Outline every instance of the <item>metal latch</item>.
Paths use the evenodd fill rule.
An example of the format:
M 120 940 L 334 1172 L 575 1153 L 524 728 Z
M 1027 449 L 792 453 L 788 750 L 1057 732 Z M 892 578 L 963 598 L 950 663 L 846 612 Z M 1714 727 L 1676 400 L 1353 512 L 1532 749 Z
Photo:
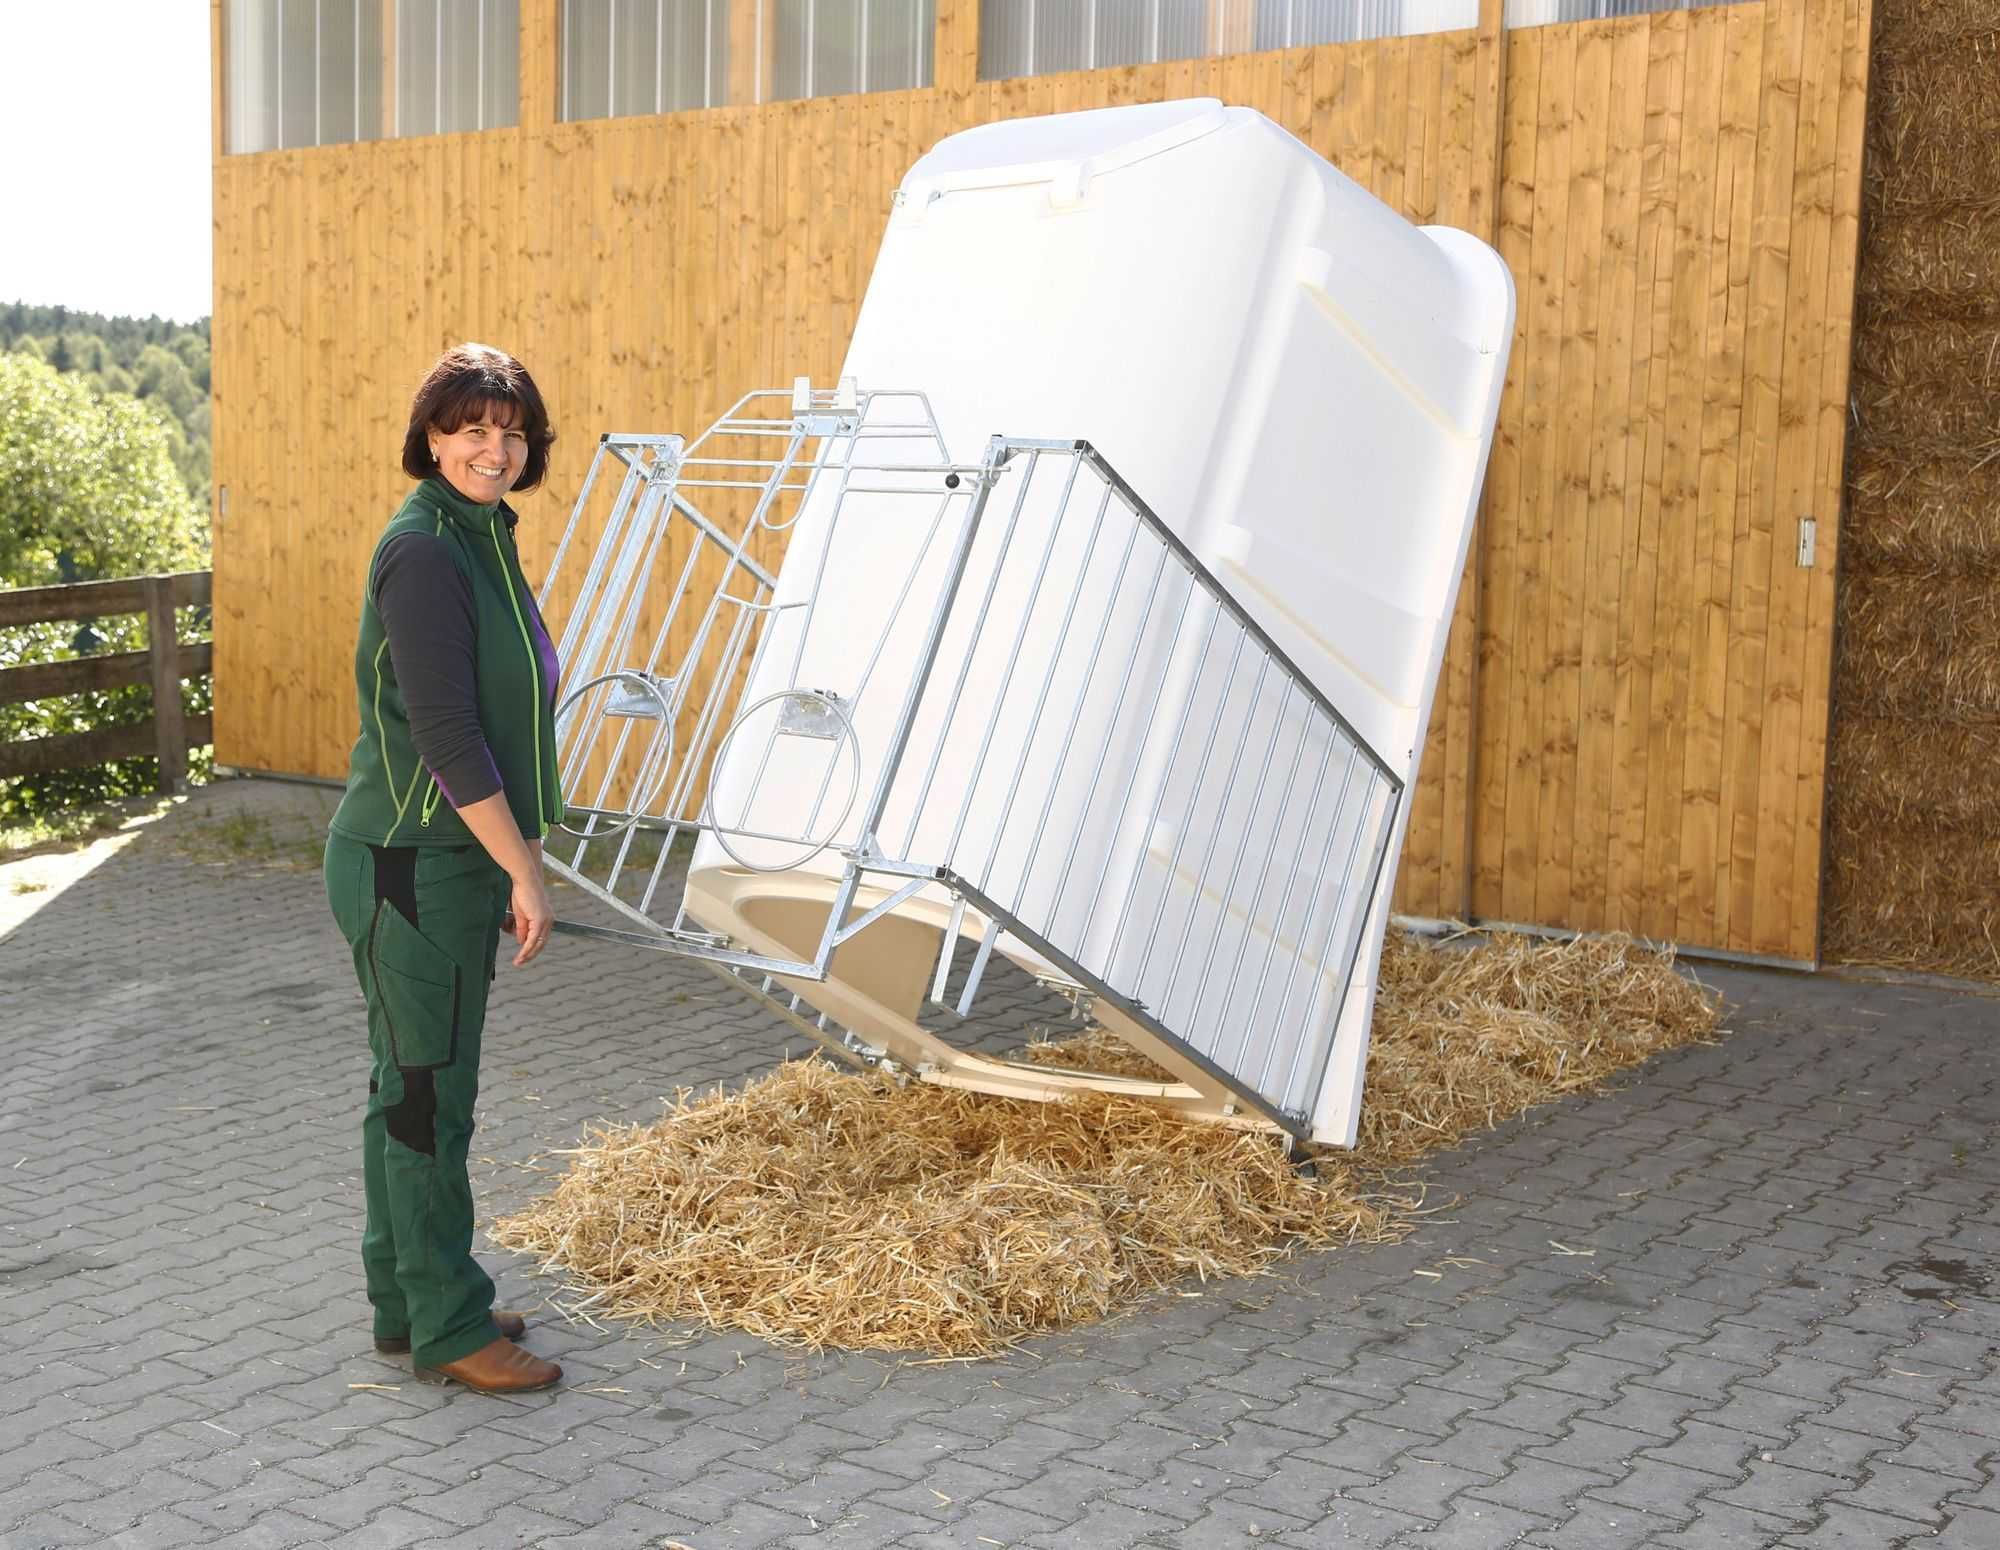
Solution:
M 1810 517 L 1802 517 L 1799 523 L 1797 562 L 1798 568 L 1812 568 L 1815 563 L 1816 535 L 1816 520 Z
M 612 693 L 604 715 L 634 719 L 661 720 L 661 704 L 673 704 L 676 678 L 633 671 L 612 680 Z M 632 679 L 643 679 L 653 687 L 650 692 Z
M 835 706 L 839 697 L 824 691 L 799 691 L 787 694 L 781 703 L 778 731 L 783 734 L 837 742 L 843 734 L 843 720 Z
M 810 378 L 801 376 L 794 379 L 792 407 L 795 423 L 806 435 L 818 437 L 850 435 L 858 430 L 860 417 L 856 379 L 850 376 L 841 377 L 831 396 L 831 405 L 815 405 Z

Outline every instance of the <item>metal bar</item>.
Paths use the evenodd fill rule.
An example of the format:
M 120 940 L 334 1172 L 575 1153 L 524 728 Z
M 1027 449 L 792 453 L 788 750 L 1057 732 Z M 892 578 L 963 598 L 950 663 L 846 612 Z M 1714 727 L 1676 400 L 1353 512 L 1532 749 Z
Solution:
M 866 1058 L 841 1040 L 831 1037 L 825 1030 L 825 1014 L 810 1022 L 800 1016 L 782 1001 L 748 980 L 740 973 L 725 965 L 709 963 L 710 970 L 795 1028 L 827 1052 L 853 1068 L 865 1072 L 875 1068 L 875 1062 Z
M 938 502 L 931 523 L 894 603 L 888 611 L 888 620 L 892 621 L 899 616 L 940 528 L 945 514 L 956 496 L 948 491 Z M 891 633 L 890 623 L 886 623 L 853 689 L 853 699 L 858 702 L 863 697 Z
M 734 538 L 710 520 L 691 503 L 676 493 L 674 500 L 675 509 L 730 552 L 745 571 L 765 589 L 775 591 L 778 579 L 765 569 L 744 547 L 745 539 Z M 764 489 L 766 485 L 758 484 L 745 487 Z M 718 584 L 719 588 L 727 584 L 726 574 L 724 580 Z
M 967 1018 L 1001 930 L 1001 918 L 990 915 L 957 1006 L 958 1016 Z
M 903 885 L 859 917 L 836 930 L 832 939 L 835 946 L 840 945 L 933 883 L 926 879 L 914 879 Z
M 846 924 L 846 917 L 858 888 L 860 868 L 850 860 L 837 886 L 817 951 L 815 961 L 823 974 L 830 963 L 836 940 L 836 932 Z
M 1313 815 L 1317 809 L 1334 750 L 1339 740 L 1333 729 L 1329 729 L 1325 748 L 1292 857 L 1285 888 L 1280 897 L 1263 961 L 1259 966 L 1258 977 L 1249 1001 L 1239 1053 L 1246 1053 L 1254 1016 L 1262 1003 L 1269 972 L 1275 957 L 1294 888 L 1300 873 Z M 1309 739 L 1313 723 L 1309 717 L 1301 747 Z M 1352 753 L 1350 748 L 1349 771 L 1352 767 Z
M 1080 984 L 1092 988 L 1099 999 L 1173 1049 L 1212 1079 L 1241 1098 L 1245 1106 L 1302 1140 L 1307 1135 L 1303 1118 L 1287 1114 L 1254 1089 L 1246 1088 L 1241 1079 L 1221 1069 L 1211 1058 L 1186 1042 L 1141 1005 L 1115 989 L 1024 923 L 1012 917 L 970 882 L 942 868 L 939 880 L 960 893 L 990 919 L 1001 921 L 1007 933 Z
M 1395 815 L 1401 800 L 1398 795 L 1385 794 L 1385 810 L 1380 821 L 1369 872 L 1368 884 L 1356 917 L 1356 926 L 1349 934 L 1338 981 L 1340 988 L 1329 1023 L 1335 1035 L 1316 1056 L 1308 1077 L 1306 1091 L 1314 1094 L 1323 1086 L 1325 1074 L 1348 998 L 1352 994 L 1354 965 L 1365 942 L 1374 898 L 1380 887 L 1390 842 L 1395 830 Z M 1304 1051 L 1295 1053 L 1294 1070 Z
M 942 937 L 940 953 L 930 997 L 933 1002 L 942 1002 L 947 986 L 949 974 L 966 909 L 965 898 L 961 895 L 954 895 L 950 917 Z
M 1081 462 L 1072 458 L 1062 493 L 1048 525 L 1047 537 L 1000 678 L 994 706 L 966 782 L 966 793 L 945 850 L 946 864 L 955 856 L 1000 719 L 1000 712 L 1038 603 L 1060 530 L 1062 513 L 1066 510 Z M 1032 453 L 1027 471 L 1022 475 L 1021 494 L 1023 502 L 1031 486 L 1041 453 Z M 1011 534 L 996 557 L 994 574 L 996 583 L 1011 554 Z
M 1272 1021 L 1274 1030 L 1284 1026 L 1299 968 L 1309 949 L 1309 939 L 1318 891 L 1309 884 L 1305 908 L 1279 1008 Z M 1349 758 L 1338 797 L 1330 817 L 1325 846 L 1311 876 L 1316 879 L 1324 876 L 1340 831 L 1340 819 L 1352 781 L 1358 750 L 1349 744 Z M 1277 1049 L 1274 1042 L 1267 1052 L 1258 1077 L 1260 1087 L 1269 1080 Z
M 1036 738 L 1052 684 L 1066 644 L 1111 495 L 1108 485 L 1099 503 L 1076 576 L 1021 747 L 1022 756 L 1015 769 L 997 824 L 983 874 L 990 878 Z M 1074 478 L 1065 489 L 1063 501 L 1051 523 L 1050 555 L 1070 498 Z M 1023 620 L 1023 633 L 1039 599 L 1039 577 Z M 1025 892 L 1029 872 L 1023 868 L 1021 892 Z
M 1247 908 L 1245 925 L 1220 1003 L 1222 1016 L 1232 1003 L 1247 954 L 1258 910 L 1280 849 L 1279 841 L 1283 828 L 1282 815 L 1274 831 Z M 1313 724 L 1309 707 L 1302 721 L 1297 745 L 1280 791 L 1286 798 L 1293 792 Z M 1254 998 L 1246 1013 L 1237 1020 L 1241 1033 L 1231 1056 L 1232 1065 L 1246 1050 L 1253 1031 L 1256 1003 Z M 1322 758 L 1321 775 L 1330 759 L 1332 740 L 1330 735 L 1327 752 Z M 1281 924 L 1281 918 L 1272 920 L 1271 937 L 1274 943 Z M 1199 1018 L 1200 998 L 1199 994 L 1191 1018 Z M 1312 801 L 1317 802 L 1318 788 L 1316 783 Z
M 635 831 L 676 834 L 690 832 L 700 832 L 703 827 L 699 822 L 652 815 L 630 815 L 614 809 L 595 809 L 579 804 L 573 803 L 568 806 L 571 813 L 595 817 L 626 819 Z
M 671 510 L 645 533 L 642 552 L 634 556 L 631 568 L 614 574 L 614 587 L 626 589 L 623 616 L 609 640 L 602 642 L 603 660 L 585 665 L 589 677 L 608 670 L 610 662 L 627 655 L 643 609 L 645 590 L 635 579 L 651 569 L 652 560 L 671 522 Z M 670 747 L 684 689 L 677 681 L 674 694 L 649 743 L 640 770 L 641 778 L 651 771 L 662 736 Z M 606 764 L 593 805 L 603 807 L 635 725 L 631 718 L 619 718 L 622 723 Z M 591 745 L 594 749 L 609 718 L 600 713 L 592 729 Z M 642 807 L 643 787 L 636 784 L 628 810 Z M 656 514 L 665 501 L 653 500 L 650 505 Z M 663 622 L 658 640 L 664 640 L 666 626 Z M 610 885 L 615 888 L 616 867 Z M 625 852 L 621 847 L 620 865 Z
M 1105 970 L 1109 974 L 1122 941 L 1126 923 L 1150 850 L 1150 836 L 1163 808 L 1173 772 L 1171 753 L 1179 748 L 1222 613 L 1220 607 L 1214 608 L 1189 683 L 1189 692 L 1183 702 L 1175 729 L 1166 746 L 1168 753 L 1162 756 L 1162 772 L 1151 813 L 1138 839 L 1139 850 L 1131 883 L 1127 887 L 1106 955 Z M 1097 914 L 1097 902 L 1108 879 L 1117 848 L 1114 837 L 1091 899 L 1090 918 Z M 1155 692 L 1153 710 L 1146 720 L 1150 727 L 1164 697 L 1166 685 L 1172 675 L 1172 647 L 1163 663 L 1160 683 Z M 1175 628 L 1174 644 L 1197 591 L 1190 573 L 1190 589 Z M 1120 809 L 1120 822 L 1138 788 L 1136 781 Z
M 546 610 L 553 593 L 554 582 L 574 535 L 580 524 L 606 453 L 605 438 L 600 438 L 567 523 L 545 577 L 544 583 L 538 598 L 538 606 Z
M 729 695 L 743 648 L 758 615 L 750 610 L 740 610 L 727 638 L 686 752 L 680 773 L 662 809 L 672 813 L 691 797 L 701 765 Z M 688 662 L 684 670 L 691 675 L 697 670 L 697 664 Z
M 1143 640 L 1166 565 L 1167 551 L 1161 547 L 1152 582 L 1134 633 L 1133 648 L 1125 654 L 1126 666 L 1098 752 L 1084 800 L 1079 809 L 1078 820 L 1056 887 L 1055 898 L 1058 902 L 1065 894 L 1068 880 L 1111 748 L 1116 730 L 1139 660 L 1139 644 Z M 1092 896 L 1092 905 L 1108 871 L 1119 823 L 1115 820 L 1108 828 L 1114 842 L 1107 847 L 1106 863 Z M 1169 641 L 1163 663 L 1170 663 L 1179 639 L 1179 628 L 1186 616 L 1185 602 L 1173 636 Z M 1135 515 L 1134 540 L 1143 528 Z M 1107 611 L 1105 623 L 1108 629 L 1111 611 Z M 1123 812 L 1125 804 L 1121 802 L 1119 812 Z M 1131 799 L 1129 789 L 1125 801 Z
M 1014 903 L 1017 912 L 1025 902 L 1028 886 L 1067 762 L 1109 627 L 1140 529 L 1136 522 L 1127 540 L 1109 590 L 1110 606 L 1106 607 L 1086 658 L 1089 665 L 1081 676 L 1077 695 L 1023 869 L 1021 889 Z M 1073 846 L 1065 858 L 1061 879 L 1051 897 L 1051 926 L 1074 855 Z M 1110 745 L 1110 728 L 1116 726 L 1116 706 L 1105 736 L 1105 748 Z M 1079 827 L 1089 811 L 1087 800 L 1079 815 Z M 1127 682 L 1131 671 L 1134 654 L 1128 656 Z M 1161 568 L 1166 554 L 1161 550 Z M 1150 612 L 1150 594 L 1145 612 Z M 1155 586 L 1160 573 L 1156 569 Z
M 1244 821 L 1243 832 L 1230 872 L 1229 879 L 1220 896 L 1220 915 L 1217 931 L 1209 946 L 1188 1015 L 1190 1029 L 1195 1027 L 1222 938 L 1221 924 L 1227 918 L 1255 824 L 1259 807 L 1283 726 L 1283 716 L 1293 685 L 1291 679 L 1282 680 L 1282 691 L 1274 715 L 1274 728 Z M 1244 934 L 1246 941 L 1254 915 L 1246 908 Z M 1226 795 L 1217 817 L 1217 835 L 1228 804 Z M 1247 743 L 1250 727 L 1247 719 L 1244 734 Z M 1256 702 L 1253 697 L 1251 720 L 1254 716 Z
M 558 919 L 553 924 L 552 930 L 568 935 L 611 941 L 697 959 L 706 962 L 754 969 L 769 974 L 820 982 L 827 977 L 817 966 L 730 949 L 722 949 L 669 934 L 656 926 L 651 933 L 629 931 L 587 923 Z
M 672 812 L 691 789 L 717 722 L 752 615 L 740 611 L 724 650 L 724 659 L 718 670 L 717 678 L 707 697 L 683 760 L 679 780 L 670 790 L 662 812 Z M 668 853 L 664 847 L 655 861 L 640 903 L 641 910 L 649 912 L 665 870 Z
M 1187 801 L 1187 813 L 1193 814 L 1206 780 L 1208 765 L 1219 735 L 1223 708 L 1227 705 L 1247 637 L 1239 632 L 1236 645 L 1222 679 L 1220 701 L 1210 725 Z M 1158 939 L 1159 927 L 1172 892 L 1182 850 L 1190 830 L 1189 822 L 1183 821 L 1178 827 L 1173 849 L 1166 863 L 1160 898 L 1139 965 L 1133 977 L 1134 991 L 1141 987 Z M 1190 687 L 1186 710 L 1190 710 L 1199 695 L 1199 683 L 1197 679 Z M 1161 800 L 1163 806 L 1168 780 L 1162 779 Z M 1155 823 L 1161 807 L 1155 806 Z
M 703 478 L 684 481 L 685 487 L 708 489 L 738 489 L 763 490 L 769 487 L 766 481 L 750 480 L 729 480 L 717 478 Z M 803 493 L 810 487 L 806 485 L 779 484 L 774 488 L 781 493 Z
M 750 567 L 746 546 L 749 538 L 763 520 L 775 495 L 778 478 L 766 485 L 746 525 L 742 538 L 729 546 L 729 560 L 717 582 L 717 594 L 712 597 L 691 642 L 687 655 L 688 662 L 698 662 L 706 649 L 710 631 L 720 608 L 720 597 L 725 593 L 737 563 Z M 787 459 L 794 459 L 804 439 L 803 433 L 795 429 L 787 444 Z M 677 685 L 676 713 L 685 702 L 686 685 Z M 706 521 L 695 514 L 698 521 Z
M 1243 736 L 1237 739 L 1227 774 L 1222 781 L 1215 816 L 1204 847 L 1201 860 L 1193 871 L 1189 912 L 1170 967 L 1169 977 L 1160 999 L 1162 1017 L 1167 1014 L 1173 993 L 1187 960 L 1187 951 L 1208 879 L 1208 870 L 1220 838 L 1231 792 L 1235 786 L 1247 744 L 1249 727 L 1253 723 L 1271 661 L 1267 655 L 1260 663 L 1247 710 Z M 1235 673 L 1232 665 L 1231 681 L 1223 704 L 1233 692 Z M 1192 823 L 1183 823 L 1182 836 L 1189 832 Z M 1219 707 L 1216 730 L 1218 734 L 1222 718 Z M 1202 769 L 1205 775 L 1208 759 L 1205 752 Z M 1195 805 L 1191 799 L 1189 814 L 1192 820 Z M 1226 912 L 1226 896 L 1222 904 Z
M 1400 792 L 1403 782 L 1394 770 L 1249 613 L 1243 610 L 1187 546 L 1178 538 L 1088 441 L 1075 444 L 1086 460 L 1140 512 L 1147 523 L 1242 626 L 1297 682 L 1314 703 L 1348 735 L 1365 753 L 1370 764 Z
M 566 629 L 562 658 L 571 672 L 587 678 L 598 676 L 609 636 L 613 632 L 619 603 L 631 585 L 639 551 L 644 545 L 644 529 L 652 499 L 652 485 L 632 476 L 622 488 L 581 594 L 594 600 L 588 609 L 579 609 Z M 571 636 L 581 633 L 581 639 L 572 644 Z
M 977 649 L 977 642 L 997 589 L 1001 568 L 1026 498 L 1028 481 L 1023 479 L 999 542 L 999 552 L 968 637 L 970 642 L 945 708 L 926 774 L 912 807 L 910 826 L 900 849 L 906 852 L 912 847 Z M 935 608 L 921 662 L 921 674 L 915 689 L 926 687 L 946 621 L 955 602 L 974 536 L 1003 460 L 997 438 L 989 445 L 988 466 L 982 470 L 959 542 L 948 583 Z M 916 697 L 906 699 L 900 732 L 905 743 L 917 704 Z M 869 834 L 880 816 L 879 808 L 865 827 Z M 888 782 L 881 785 L 882 804 L 886 805 Z M 899 746 L 896 757 L 899 767 L 903 751 Z
M 836 496 L 836 504 L 815 562 L 808 593 L 806 612 L 801 620 L 786 679 L 787 686 L 796 688 L 817 611 L 817 600 L 822 589 L 838 529 L 840 496 Z M 745 800 L 745 811 L 756 801 L 779 735 L 782 711 L 768 732 L 755 769 L 749 780 Z M 816 816 L 832 771 L 831 761 L 807 828 Z M 894 623 L 893 611 L 883 622 L 885 636 Z
M 1356 858 L 1359 853 L 1369 810 L 1373 805 L 1369 791 L 1363 788 L 1361 812 L 1357 814 L 1346 860 L 1339 874 L 1340 881 L 1329 922 L 1327 939 L 1311 977 L 1308 981 L 1307 1002 L 1302 1014 L 1302 1036 L 1311 1028 L 1311 1009 L 1318 985 L 1324 979 L 1326 965 L 1332 956 L 1348 901 L 1350 884 L 1353 880 Z M 1286 1091 L 1296 1079 L 1299 1065 L 1304 1056 L 1303 1037 L 1300 1046 L 1295 1048 L 1286 1079 Z M 1358 936 L 1358 924 L 1350 930 Z M 1283 1026 L 1282 1009 L 1278 1027 Z

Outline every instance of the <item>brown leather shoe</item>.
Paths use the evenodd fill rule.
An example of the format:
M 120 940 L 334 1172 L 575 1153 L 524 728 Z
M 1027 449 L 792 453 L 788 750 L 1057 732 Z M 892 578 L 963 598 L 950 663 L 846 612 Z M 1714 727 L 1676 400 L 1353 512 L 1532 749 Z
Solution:
M 503 1336 L 462 1359 L 433 1368 L 419 1367 L 414 1370 L 420 1379 L 433 1382 L 455 1381 L 484 1394 L 524 1393 L 547 1388 L 559 1381 L 563 1372 L 557 1364 L 537 1358 Z
M 525 1335 L 526 1323 L 524 1316 L 514 1312 L 495 1310 L 491 1316 L 500 1335 L 511 1340 L 519 1340 Z M 412 1348 L 409 1336 L 397 1337 L 376 1336 L 374 1340 L 374 1348 L 381 1354 L 408 1354 Z

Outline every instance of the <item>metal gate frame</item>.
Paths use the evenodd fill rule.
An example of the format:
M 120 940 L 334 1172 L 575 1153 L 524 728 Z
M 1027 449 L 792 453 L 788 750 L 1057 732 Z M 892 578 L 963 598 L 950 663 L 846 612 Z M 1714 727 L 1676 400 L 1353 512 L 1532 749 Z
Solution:
M 939 1082 L 1040 1097 L 1085 1087 L 1139 1093 L 1211 1117 L 1306 1134 L 1405 793 L 1394 771 L 1088 441 L 992 437 L 978 462 L 952 461 L 922 392 L 861 392 L 848 380 L 830 393 L 795 385 L 787 414 L 770 412 L 776 391 L 748 394 L 696 442 L 647 434 L 603 437 L 542 593 L 547 607 L 603 467 L 625 472 L 563 635 L 562 658 L 580 683 L 565 692 L 557 735 L 566 778 L 603 765 L 595 793 L 569 807 L 575 850 L 548 840 L 547 867 L 618 913 L 626 927 L 563 921 L 560 930 L 701 959 L 839 1057 Z M 961 1051 L 938 1027 L 842 1016 L 835 954 L 887 918 L 941 895 L 950 902 L 926 1002 L 933 1022 L 969 1017 L 995 950 L 1026 963 L 1109 1030 L 1177 1075 L 1168 1083 L 1053 1070 Z M 669 920 L 660 915 L 669 850 L 663 845 L 636 901 L 624 872 L 641 829 L 708 837 L 747 873 L 800 871 L 825 856 L 810 885 L 825 892 L 826 922 L 812 952 L 763 950 L 750 929 L 712 930 L 689 914 L 687 885 Z M 798 681 L 844 517 L 889 509 L 929 515 L 924 537 L 859 680 L 844 693 Z M 784 735 L 833 747 L 811 820 L 786 832 L 748 821 L 778 739 Z M 1018 881 L 998 862 L 1064 664 L 1082 670 L 1046 789 Z M 981 739 L 970 780 L 955 794 L 934 787 L 978 655 L 990 639 L 1012 639 L 994 703 L 965 720 Z M 775 712 L 741 823 L 720 822 L 706 776 L 753 716 Z M 816 501 L 830 512 L 812 586 L 788 600 L 752 547 L 790 532 Z M 858 798 L 865 758 L 858 723 L 890 688 L 899 700 L 864 803 L 821 832 L 816 817 L 846 750 Z M 1058 881 L 1040 908 L 1029 902 L 1052 812 L 1078 797 L 1066 774 L 1079 748 L 1092 771 Z M 1037 676 L 1022 660 L 1059 553 L 1082 537 L 1055 641 Z M 1200 748 L 1164 869 L 1151 839 L 1122 857 L 1116 845 L 1147 801 L 1151 836 L 1197 743 Z M 1086 829 L 1114 835 L 1079 921 L 1069 879 Z M 1148 758 L 1158 778 L 1128 787 L 1110 820 L 1091 824 L 1107 767 Z M 922 643 L 905 679 L 874 678 L 897 623 L 923 615 Z M 974 803 L 1006 791 L 985 863 L 957 854 Z M 650 580 L 663 565 L 679 574 L 649 648 L 638 649 Z M 1281 870 L 1286 876 L 1254 982 L 1243 979 L 1258 912 Z M 1121 677 L 1101 739 L 1077 738 L 1100 674 Z M 740 491 L 751 511 L 733 534 L 695 502 L 705 492 Z M 796 619 L 797 650 L 777 689 L 744 699 Z M 1090 938 L 1112 873 L 1129 862 L 1110 947 Z M 1025 743 L 989 766 L 998 727 L 1033 694 Z M 1112 632 L 1130 574 L 1146 593 L 1129 649 Z M 991 611 L 1017 558 L 1028 596 L 1017 617 L 995 620 Z M 1086 579 L 1117 559 L 1101 618 L 1085 617 Z M 1150 927 L 1126 936 L 1150 869 L 1160 874 Z M 956 799 L 944 852 L 913 842 L 935 816 Z M 1191 727 L 1219 648 L 1227 657 L 1206 727 Z M 791 866 L 765 867 L 735 848 L 807 846 Z M 953 996 L 953 950 L 969 922 L 979 947 Z M 1054 515 L 1038 526 L 1030 498 L 1051 475 L 1062 483 Z M 1286 921 L 1296 921 L 1275 1013 L 1266 1017 Z M 900 844 L 883 830 L 894 801 L 909 801 L 911 817 Z M 942 646 L 959 626 L 974 645 L 943 674 Z M 701 558 L 713 548 L 721 576 L 705 594 L 694 585 Z M 1225 980 L 1216 979 L 1235 912 L 1244 917 Z M 1138 648 L 1171 620 L 1170 645 L 1150 659 Z M 1244 763 L 1267 715 L 1271 733 L 1253 770 Z M 926 595 L 921 574 L 942 555 L 943 579 Z M 1095 636 L 1082 652 L 1065 655 L 1077 625 Z M 1293 1037 L 1295 978 L 1310 963 Z M 1145 689 L 1157 658 L 1152 713 L 1138 714 Z M 1241 1035 L 1222 1043 L 1234 1007 Z M 917 446 L 928 457 L 876 456 Z M 1179 937 L 1155 971 L 1155 949 Z

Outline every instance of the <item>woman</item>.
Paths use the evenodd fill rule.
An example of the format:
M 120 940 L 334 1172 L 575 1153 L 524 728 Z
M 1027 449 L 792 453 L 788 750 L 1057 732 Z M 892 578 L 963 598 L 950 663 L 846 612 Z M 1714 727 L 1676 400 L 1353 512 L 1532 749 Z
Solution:
M 554 759 L 555 654 L 520 567 L 505 493 L 539 485 L 554 436 L 538 389 L 516 359 L 473 343 L 445 352 L 424 380 L 412 405 L 401 463 L 416 484 L 382 534 L 367 573 L 356 662 L 362 724 L 343 798 L 332 820 L 324 867 L 328 894 L 367 1002 L 373 1068 L 362 1132 L 367 1218 L 362 1250 L 377 1350 L 412 1353 L 419 1376 L 502 1394 L 551 1386 L 562 1371 L 514 1344 L 525 1330 L 520 1315 L 492 1311 L 493 1283 L 471 1255 L 473 1212 L 467 1169 L 485 1008 L 503 923 L 518 945 L 511 962 L 524 967 L 542 951 L 554 918 L 541 875 L 541 838 L 563 812 Z

